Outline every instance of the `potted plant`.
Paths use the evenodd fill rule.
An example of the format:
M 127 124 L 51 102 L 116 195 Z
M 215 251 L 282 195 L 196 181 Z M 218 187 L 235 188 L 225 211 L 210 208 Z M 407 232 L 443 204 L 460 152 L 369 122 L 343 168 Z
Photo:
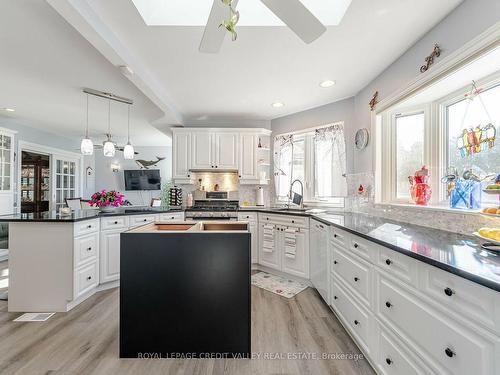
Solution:
M 114 190 L 109 191 L 103 190 L 93 194 L 91 197 L 90 204 L 92 206 L 98 207 L 103 212 L 110 212 L 123 205 L 124 203 L 124 195 Z

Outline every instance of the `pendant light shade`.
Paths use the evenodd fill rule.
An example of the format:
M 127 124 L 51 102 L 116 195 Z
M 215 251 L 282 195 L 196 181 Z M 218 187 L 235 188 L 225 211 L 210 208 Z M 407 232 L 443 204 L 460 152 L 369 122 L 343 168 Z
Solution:
M 103 146 L 103 153 L 105 157 L 114 157 L 115 153 L 115 146 L 113 142 L 111 140 L 111 129 L 110 131 L 111 125 L 110 117 L 111 109 L 111 100 L 108 100 L 108 130 L 107 139 Z
M 91 139 L 87 138 L 83 138 L 81 142 L 81 154 L 84 155 L 92 155 L 93 153 L 93 143 Z
M 114 157 L 115 153 L 115 147 L 114 143 L 110 140 L 109 139 L 104 143 L 103 148 L 103 153 L 105 157 Z
M 82 155 L 92 155 L 93 153 L 93 143 L 91 139 L 90 139 L 88 135 L 89 121 L 89 98 L 87 93 L 86 98 L 86 124 L 85 137 L 82 139 L 81 144 L 81 151 Z
M 130 104 L 128 107 L 128 141 L 123 150 L 124 159 L 134 159 L 135 152 L 133 147 L 130 142 Z
M 134 159 L 134 151 L 135 153 L 133 146 L 129 143 L 127 143 L 124 147 L 123 153 L 124 157 L 124 159 Z

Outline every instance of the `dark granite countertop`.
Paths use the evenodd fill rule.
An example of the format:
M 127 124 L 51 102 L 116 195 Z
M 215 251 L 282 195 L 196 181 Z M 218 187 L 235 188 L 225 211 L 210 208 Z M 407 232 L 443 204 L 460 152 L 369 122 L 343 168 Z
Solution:
M 101 212 L 93 209 L 75 211 L 68 215 L 61 215 L 55 211 L 49 211 L 37 213 L 19 213 L 8 215 L 4 215 L 0 216 L 0 222 L 75 222 L 103 217 L 109 217 L 129 215 L 143 215 L 163 213 L 174 212 L 182 212 L 181 209 L 142 208 L 134 207 L 121 207 L 112 212 Z
M 388 248 L 500 292 L 500 252 L 489 251 L 481 248 L 481 241 L 474 237 L 416 225 L 364 214 L 339 211 L 328 211 L 323 213 L 311 214 L 304 211 L 288 211 L 276 208 L 242 207 L 239 211 L 266 213 L 309 217 L 318 220 L 327 225 L 331 225 L 347 231 Z M 47 212 L 39 214 L 17 214 L 0 216 L 0 222 L 73 222 L 109 216 L 138 215 L 183 211 L 179 209 L 166 210 L 160 209 L 121 208 L 112 213 L 101 213 L 89 210 L 83 210 L 68 216 L 61 216 L 54 212 Z

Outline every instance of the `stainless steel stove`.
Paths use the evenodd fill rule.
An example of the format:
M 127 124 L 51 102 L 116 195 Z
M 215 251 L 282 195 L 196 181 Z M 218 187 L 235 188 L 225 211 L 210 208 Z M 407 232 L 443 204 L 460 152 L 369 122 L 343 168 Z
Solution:
M 237 212 L 239 205 L 239 201 L 237 198 L 237 193 L 222 192 L 218 191 L 216 192 L 199 192 L 195 195 L 197 199 L 195 199 L 193 207 L 186 209 L 185 215 L 186 219 L 193 220 L 237 220 Z

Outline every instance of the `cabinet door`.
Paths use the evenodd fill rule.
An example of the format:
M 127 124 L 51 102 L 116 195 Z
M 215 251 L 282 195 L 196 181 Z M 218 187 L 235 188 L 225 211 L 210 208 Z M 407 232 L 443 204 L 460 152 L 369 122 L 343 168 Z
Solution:
M 240 150 L 239 167 L 239 171 L 240 181 L 250 180 L 254 180 L 258 179 L 256 150 L 258 139 L 258 135 L 248 134 L 241 134 L 239 146 Z
M 191 152 L 192 157 L 191 160 L 191 165 L 192 169 L 211 169 L 215 167 L 215 161 L 213 149 L 214 149 L 213 140 L 213 134 L 206 132 L 193 132 L 191 135 L 192 140 L 191 145 L 192 145 Z
M 120 272 L 120 233 L 123 231 L 117 231 L 101 232 L 100 249 L 100 282 L 103 283 L 118 280 Z
M 309 230 L 297 229 L 295 236 L 296 247 L 295 248 L 295 257 L 287 256 L 285 252 L 285 233 L 283 230 L 280 235 L 282 258 L 282 271 L 293 275 L 308 279 L 309 277 L 309 254 L 308 250 L 309 240 Z
M 251 262 L 254 263 L 258 263 L 258 251 L 259 247 L 258 236 L 258 227 L 256 223 L 254 222 L 249 222 L 249 227 L 251 235 Z
M 259 264 L 269 267 L 274 269 L 281 270 L 281 246 L 280 246 L 282 242 L 281 237 L 281 231 L 279 231 L 278 227 L 274 225 L 274 246 L 272 250 L 268 250 L 264 249 L 264 227 L 265 223 L 261 223 L 263 224 L 259 224 L 259 254 L 258 256 L 259 260 Z
M 174 133 L 173 138 L 173 178 L 176 179 L 189 178 L 190 173 L 189 170 L 191 167 L 191 137 L 190 133 Z
M 216 168 L 221 169 L 231 169 L 238 170 L 238 133 L 223 132 L 215 133 L 215 152 Z
M 318 291 L 325 301 L 328 303 L 329 300 L 328 295 L 328 251 L 327 229 L 324 225 L 317 222 L 318 221 L 311 220 L 311 237 L 309 253 L 310 255 L 310 278 L 313 285 Z

